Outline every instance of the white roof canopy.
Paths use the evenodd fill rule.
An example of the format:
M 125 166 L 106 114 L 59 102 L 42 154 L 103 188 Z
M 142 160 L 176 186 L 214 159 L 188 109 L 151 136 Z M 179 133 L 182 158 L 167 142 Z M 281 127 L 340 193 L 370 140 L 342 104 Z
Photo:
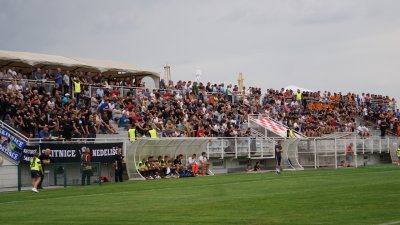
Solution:
M 127 63 L 114 61 L 102 60 L 87 59 L 43 54 L 26 52 L 4 51 L 0 50 L 0 66 L 6 66 L 11 67 L 13 66 L 21 68 L 42 67 L 40 68 L 53 67 L 61 67 L 65 69 L 87 71 L 92 71 L 101 72 L 107 75 L 118 75 L 120 71 L 128 74 L 148 76 L 160 78 L 158 73 L 153 71 L 147 70 L 141 68 Z

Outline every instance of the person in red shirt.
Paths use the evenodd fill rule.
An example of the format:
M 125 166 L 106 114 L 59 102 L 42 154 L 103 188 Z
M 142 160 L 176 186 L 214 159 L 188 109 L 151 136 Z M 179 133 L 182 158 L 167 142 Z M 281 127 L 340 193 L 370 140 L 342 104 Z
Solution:
M 89 148 L 86 148 L 84 153 L 82 154 L 81 159 L 81 164 L 82 174 L 81 185 L 85 185 L 85 179 L 87 185 L 90 185 L 90 178 L 92 175 L 91 157 Z
M 204 137 L 205 135 L 204 126 L 202 125 L 200 125 L 197 131 L 196 136 L 197 137 Z

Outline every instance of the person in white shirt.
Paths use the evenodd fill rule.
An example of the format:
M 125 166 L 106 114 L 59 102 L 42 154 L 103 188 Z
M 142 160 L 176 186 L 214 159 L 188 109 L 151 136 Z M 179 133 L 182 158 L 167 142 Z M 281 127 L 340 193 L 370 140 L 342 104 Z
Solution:
M 206 154 L 206 152 L 202 152 L 201 156 L 199 156 L 198 161 L 200 165 L 202 170 L 202 174 L 205 175 L 206 175 L 209 169 L 209 164 Z
M 195 158 L 197 157 L 196 154 L 194 154 L 188 158 L 187 165 L 188 168 L 191 168 L 192 173 L 194 174 L 198 174 L 199 167 L 198 162 L 199 161 Z

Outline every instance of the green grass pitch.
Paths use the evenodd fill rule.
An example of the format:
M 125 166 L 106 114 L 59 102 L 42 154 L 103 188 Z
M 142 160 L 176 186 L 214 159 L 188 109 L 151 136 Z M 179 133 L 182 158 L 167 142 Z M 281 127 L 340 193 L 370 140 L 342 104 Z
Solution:
M 169 179 L 146 181 L 131 181 L 118 184 L 113 183 L 86 187 L 73 187 L 43 190 L 38 194 L 27 192 L 0 193 L 0 225 L 17 224 L 103 224 L 107 225 L 118 224 L 142 224 L 146 225 L 179 224 L 236 224 L 240 225 L 251 224 L 351 224 L 400 224 L 400 168 L 393 165 L 385 165 L 365 168 L 327 169 L 286 172 L 280 175 L 269 173 L 248 174 L 244 173 L 192 178 Z

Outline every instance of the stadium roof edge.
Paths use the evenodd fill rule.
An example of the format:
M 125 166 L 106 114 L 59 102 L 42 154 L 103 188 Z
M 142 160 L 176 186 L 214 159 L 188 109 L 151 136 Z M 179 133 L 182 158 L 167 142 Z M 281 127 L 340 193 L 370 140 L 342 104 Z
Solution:
M 94 71 L 101 72 L 107 75 L 117 75 L 121 72 L 137 75 L 146 75 L 159 78 L 160 77 L 159 73 L 149 70 L 124 62 L 107 60 L 85 59 L 87 58 L 70 57 L 28 52 L 10 51 L 0 50 L 0 66 L 8 65 L 18 67 L 25 67 L 48 66 L 59 66 L 68 69 L 78 69 L 90 71 Z

